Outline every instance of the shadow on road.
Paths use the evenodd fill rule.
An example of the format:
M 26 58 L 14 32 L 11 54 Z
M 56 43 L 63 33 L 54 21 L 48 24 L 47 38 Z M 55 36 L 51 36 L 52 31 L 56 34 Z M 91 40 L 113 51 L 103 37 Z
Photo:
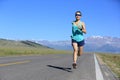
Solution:
M 61 67 L 50 65 L 46 65 L 49 67 L 55 68 L 58 69 L 69 72 L 73 72 L 71 70 L 71 68 Z

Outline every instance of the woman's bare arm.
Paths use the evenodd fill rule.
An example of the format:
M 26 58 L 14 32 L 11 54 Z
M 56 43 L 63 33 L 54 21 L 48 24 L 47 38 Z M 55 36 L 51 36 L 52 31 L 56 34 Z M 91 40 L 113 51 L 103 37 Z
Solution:
M 85 24 L 86 23 L 82 22 L 82 32 L 86 34 L 86 31 Z

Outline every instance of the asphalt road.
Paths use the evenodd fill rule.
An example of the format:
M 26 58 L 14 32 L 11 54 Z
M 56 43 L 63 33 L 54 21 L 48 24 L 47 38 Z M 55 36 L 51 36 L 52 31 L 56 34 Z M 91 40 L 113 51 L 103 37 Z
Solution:
M 77 62 L 78 64 L 77 69 L 73 69 L 72 66 L 72 54 L 56 54 L 54 55 L 48 55 L 34 56 L 30 56 L 12 57 L 1 57 L 0 60 L 0 80 L 99 80 L 97 79 L 96 78 L 96 74 L 95 65 L 94 54 L 83 54 L 83 55 L 79 57 Z

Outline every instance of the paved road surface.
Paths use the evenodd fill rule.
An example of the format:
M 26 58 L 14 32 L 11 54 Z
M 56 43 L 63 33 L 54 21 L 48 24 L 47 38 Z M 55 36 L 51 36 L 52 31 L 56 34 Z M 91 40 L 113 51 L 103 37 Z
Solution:
M 78 61 L 78 65 L 77 69 L 72 69 L 72 54 L 57 54 L 55 55 L 49 55 L 35 56 L 31 56 L 13 57 L 1 57 L 0 60 L 0 80 L 97 80 L 96 77 L 95 62 L 94 58 L 94 54 L 83 54 L 83 55 L 79 57 Z

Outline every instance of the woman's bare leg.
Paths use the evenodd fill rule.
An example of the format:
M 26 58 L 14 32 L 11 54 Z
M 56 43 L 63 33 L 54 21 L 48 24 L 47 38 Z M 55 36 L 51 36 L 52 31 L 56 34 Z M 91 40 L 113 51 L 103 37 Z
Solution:
M 83 46 L 81 46 L 79 47 L 78 56 L 81 56 L 83 53 Z
M 78 47 L 77 43 L 72 43 L 73 49 L 74 49 L 73 56 L 73 63 L 76 63 L 77 61 L 78 48 Z

